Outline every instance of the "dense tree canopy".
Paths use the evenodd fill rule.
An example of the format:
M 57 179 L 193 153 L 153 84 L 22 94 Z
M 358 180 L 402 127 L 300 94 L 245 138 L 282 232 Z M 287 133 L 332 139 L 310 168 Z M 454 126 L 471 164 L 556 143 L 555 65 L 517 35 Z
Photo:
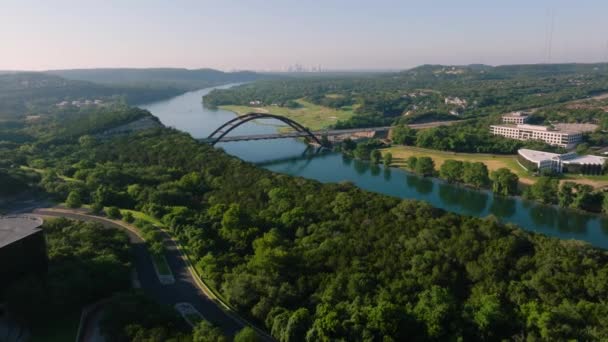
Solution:
M 48 172 L 42 178 L 40 187 L 64 200 L 71 191 L 78 191 L 84 203 L 102 202 L 106 205 L 143 211 L 164 223 L 184 246 L 207 281 L 242 314 L 259 323 L 280 341 L 303 340 L 496 340 L 507 339 L 566 340 L 571 339 L 596 340 L 608 338 L 608 286 L 608 255 L 603 251 L 575 241 L 563 241 L 523 231 L 513 226 L 500 224 L 491 218 L 482 219 L 447 213 L 420 202 L 397 199 L 360 190 L 350 184 L 328 184 L 277 174 L 258 168 L 197 142 L 189 136 L 170 129 L 157 129 L 113 137 L 83 145 L 75 138 L 48 144 L 43 151 L 28 144 L 7 158 L 30 165 L 43 165 Z M 463 179 L 474 184 L 487 184 L 488 172 L 484 166 L 473 163 L 463 169 Z M 529 191 L 550 203 L 557 201 L 557 187 L 553 180 L 541 178 L 543 182 Z

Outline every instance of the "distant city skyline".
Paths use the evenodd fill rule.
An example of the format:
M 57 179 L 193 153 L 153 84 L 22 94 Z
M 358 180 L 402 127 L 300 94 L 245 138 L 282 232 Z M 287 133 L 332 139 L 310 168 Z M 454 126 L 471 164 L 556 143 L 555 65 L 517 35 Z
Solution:
M 597 0 L 554 0 L 492 2 L 477 0 L 450 1 L 346 0 L 307 1 L 285 0 L 222 0 L 212 1 L 178 0 L 170 2 L 161 0 L 86 0 L 4 0 L 0 22 L 0 70 L 37 70 L 87 68 L 149 67 L 210 68 L 225 70 L 285 71 L 298 65 L 306 69 L 319 68 L 323 70 L 399 70 L 426 64 L 487 64 L 492 65 L 577 62 L 581 63 L 608 62 L 608 22 L 603 18 L 608 11 L 608 2 Z

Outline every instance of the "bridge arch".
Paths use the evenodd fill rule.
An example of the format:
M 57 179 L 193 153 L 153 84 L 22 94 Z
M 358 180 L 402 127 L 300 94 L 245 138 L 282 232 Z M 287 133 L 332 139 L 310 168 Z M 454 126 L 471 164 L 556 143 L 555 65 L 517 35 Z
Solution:
M 230 120 L 219 127 L 209 135 L 207 139 L 212 146 L 221 141 L 221 139 L 234 129 L 247 122 L 258 119 L 275 119 L 284 122 L 298 132 L 302 132 L 306 134 L 307 139 L 311 140 L 317 144 L 322 145 L 321 141 L 308 129 L 295 121 L 283 116 L 273 114 L 252 112 L 241 116 L 238 116 Z

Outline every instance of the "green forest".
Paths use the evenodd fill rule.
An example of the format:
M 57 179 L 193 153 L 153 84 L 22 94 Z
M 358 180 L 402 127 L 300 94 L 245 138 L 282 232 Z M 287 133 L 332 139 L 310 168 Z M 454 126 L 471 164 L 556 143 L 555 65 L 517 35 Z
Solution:
M 481 65 L 459 66 L 426 65 L 396 73 L 373 74 L 332 77 L 311 77 L 261 81 L 222 90 L 215 90 L 204 97 L 206 106 L 215 107 L 222 105 L 247 105 L 252 101 L 260 101 L 261 105 L 287 106 L 295 100 L 302 98 L 316 104 L 338 109 L 355 108 L 356 115 L 349 120 L 336 123 L 335 128 L 369 127 L 395 124 L 477 117 L 539 107 L 584 98 L 608 91 L 608 68 L 606 64 L 547 64 L 541 65 L 500 66 L 496 67 Z
M 329 184 L 277 174 L 254 166 L 198 142 L 186 134 L 165 127 L 114 136 L 95 136 L 101 128 L 83 121 L 75 121 L 74 134 L 66 134 L 60 129 L 28 126 L 16 131 L 29 137 L 28 141 L 15 140 L 0 144 L 0 176 L 19 179 L 22 186 L 63 201 L 74 193 L 86 204 L 139 210 L 164 222 L 187 251 L 205 280 L 242 314 L 262 326 L 279 341 L 346 341 L 543 340 L 608 340 L 608 253 L 584 243 L 554 239 L 498 223 L 494 218 L 479 219 L 445 212 L 421 202 L 404 200 L 363 191 L 348 183 Z M 158 322 L 138 327 L 141 336 L 152 333 Z M 175 327 L 169 317 L 166 330 Z M 118 324 L 116 336 L 125 333 Z M 118 111 L 112 114 L 119 118 L 125 116 Z M 116 258 L 123 266 L 127 259 Z

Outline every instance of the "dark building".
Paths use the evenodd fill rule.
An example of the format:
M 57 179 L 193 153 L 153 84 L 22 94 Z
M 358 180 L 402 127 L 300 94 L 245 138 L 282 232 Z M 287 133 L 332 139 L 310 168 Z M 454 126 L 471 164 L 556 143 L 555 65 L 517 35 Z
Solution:
M 0 216 L 0 291 L 2 290 L 14 280 L 24 275 L 35 273 L 40 274 L 46 272 L 48 264 L 45 238 L 43 234 L 43 230 L 39 228 L 43 223 L 42 219 L 28 216 Z

